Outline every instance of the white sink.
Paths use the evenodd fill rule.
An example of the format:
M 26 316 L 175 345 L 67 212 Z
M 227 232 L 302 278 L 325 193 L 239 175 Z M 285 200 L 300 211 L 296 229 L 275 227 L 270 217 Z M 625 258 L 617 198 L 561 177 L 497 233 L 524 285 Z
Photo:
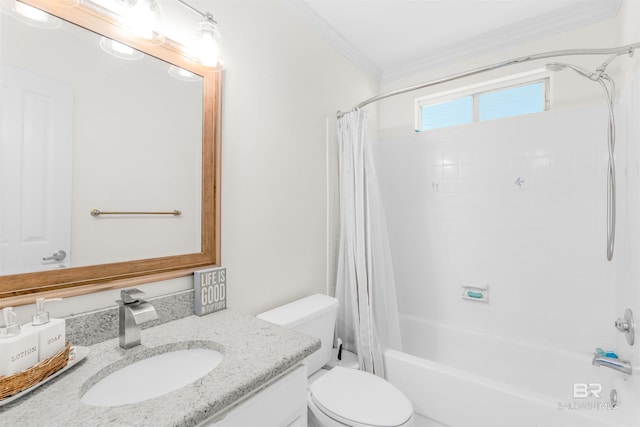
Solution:
M 91 387 L 80 399 L 83 404 L 95 406 L 117 406 L 139 402 L 163 395 L 183 387 L 195 381 L 208 373 L 221 363 L 223 356 L 220 352 L 209 349 L 185 349 L 160 354 L 139 361 L 115 371 Z

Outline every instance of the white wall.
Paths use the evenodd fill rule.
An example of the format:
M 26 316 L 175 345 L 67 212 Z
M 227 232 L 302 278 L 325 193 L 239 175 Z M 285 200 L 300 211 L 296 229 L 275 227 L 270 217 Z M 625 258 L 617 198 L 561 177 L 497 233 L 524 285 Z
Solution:
M 335 132 L 326 133 L 335 126 L 335 112 L 375 93 L 377 87 L 369 78 L 308 28 L 291 7 L 283 2 L 244 2 L 230 1 L 211 8 L 224 25 L 228 69 L 225 75 L 225 90 L 223 100 L 223 209 L 222 252 L 223 264 L 229 268 L 229 298 L 231 307 L 254 313 L 275 305 L 315 292 L 326 292 L 327 279 L 327 143 L 335 147 Z
M 377 93 L 377 84 L 321 39 L 285 1 L 193 1 L 194 6 L 211 11 L 220 25 L 224 40 L 225 63 L 223 95 L 222 142 L 222 263 L 228 270 L 228 307 L 249 313 L 257 313 L 270 307 L 316 292 L 327 292 L 327 229 L 327 143 L 335 144 L 334 134 L 327 135 L 327 127 L 335 129 L 335 113 Z M 119 291 L 110 291 L 70 299 L 50 306 L 52 314 L 58 316 L 113 305 Z M 198 17 L 175 2 L 165 4 L 165 23 L 171 23 L 179 34 L 196 22 Z M 151 296 L 192 287 L 192 278 L 140 286 Z M 27 322 L 31 306 L 20 309 L 21 320 Z

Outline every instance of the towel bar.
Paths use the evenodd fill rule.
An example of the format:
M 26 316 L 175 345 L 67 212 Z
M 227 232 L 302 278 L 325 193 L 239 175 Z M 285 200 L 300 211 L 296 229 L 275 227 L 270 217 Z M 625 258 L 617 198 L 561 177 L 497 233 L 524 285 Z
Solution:
M 93 209 L 89 212 L 92 216 L 97 217 L 101 215 L 168 215 L 179 216 L 183 213 L 178 210 L 169 211 L 151 212 L 153 211 L 148 212 L 142 211 L 113 211 L 109 212 L 105 211 L 101 211 L 97 209 Z

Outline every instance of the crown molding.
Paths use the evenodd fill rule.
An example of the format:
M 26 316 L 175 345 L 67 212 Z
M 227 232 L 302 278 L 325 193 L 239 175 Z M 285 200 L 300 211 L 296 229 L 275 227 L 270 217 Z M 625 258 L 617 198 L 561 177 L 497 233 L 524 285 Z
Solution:
M 524 42 L 571 30 L 615 17 L 618 13 L 622 4 L 622 0 L 609 0 L 605 2 L 585 3 L 578 11 L 574 6 L 570 6 L 494 30 L 485 33 L 462 42 L 444 46 L 434 51 L 426 52 L 419 57 L 395 67 L 380 68 L 366 56 L 353 46 L 338 32 L 302 0 L 288 0 L 286 1 L 307 24 L 320 34 L 329 44 L 377 82 L 386 83 L 428 70 L 437 65 L 509 47 Z
M 348 42 L 330 25 L 302 0 L 287 0 L 287 2 L 309 25 L 323 36 L 328 43 L 342 54 L 349 60 L 377 82 L 381 81 L 382 72 L 377 66 L 358 50 L 356 49 Z
M 605 20 L 615 17 L 618 13 L 623 0 L 610 0 L 594 4 L 584 5 L 579 11 L 570 6 L 533 18 L 529 19 L 488 32 L 463 42 L 450 45 L 424 55 L 429 57 L 414 60 L 400 66 L 382 70 L 381 82 L 385 83 L 427 70 L 437 65 L 507 47 L 530 40 L 541 38 Z

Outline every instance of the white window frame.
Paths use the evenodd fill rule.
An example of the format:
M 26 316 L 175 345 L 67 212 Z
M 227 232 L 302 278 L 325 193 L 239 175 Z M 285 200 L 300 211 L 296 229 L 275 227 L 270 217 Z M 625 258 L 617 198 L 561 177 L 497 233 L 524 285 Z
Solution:
M 478 99 L 481 94 L 523 86 L 539 82 L 544 83 L 544 88 L 543 111 L 548 111 L 550 107 L 551 72 L 543 68 L 504 77 L 469 85 L 463 87 L 437 93 L 415 99 L 415 128 L 416 132 L 422 132 L 422 107 L 438 104 L 469 96 L 473 96 L 473 115 L 472 124 L 479 121 Z

